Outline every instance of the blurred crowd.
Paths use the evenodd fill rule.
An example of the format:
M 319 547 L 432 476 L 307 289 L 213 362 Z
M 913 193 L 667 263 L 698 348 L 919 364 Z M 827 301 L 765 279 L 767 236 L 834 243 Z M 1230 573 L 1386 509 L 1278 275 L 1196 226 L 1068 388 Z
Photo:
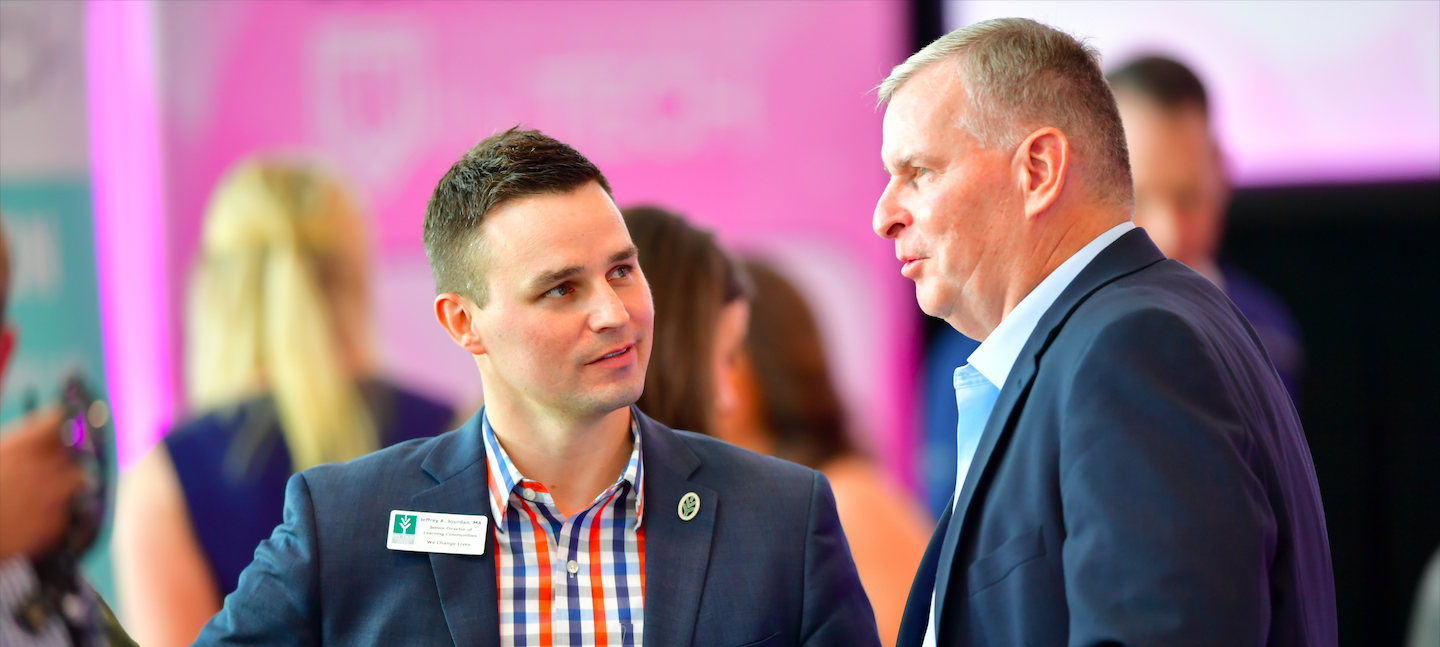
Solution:
M 124 627 L 141 645 L 188 645 L 236 586 L 257 545 L 280 523 L 286 479 L 298 471 L 455 428 L 467 415 L 378 374 L 368 306 L 370 283 L 365 219 L 343 180 L 321 165 L 288 158 L 258 157 L 239 162 L 212 191 L 186 301 L 185 394 L 189 415 L 121 479 L 114 518 L 113 556 Z M 622 210 L 656 305 L 655 343 L 639 408 L 663 424 L 716 437 L 742 447 L 819 469 L 829 480 L 862 583 L 873 604 L 882 640 L 894 644 L 907 591 L 933 529 L 933 515 L 953 493 L 956 411 L 949 376 L 977 346 L 947 326 L 928 347 L 922 389 L 926 424 L 921 452 L 933 457 L 923 472 L 922 497 L 913 496 L 868 456 L 834 382 L 818 318 L 801 289 L 772 262 L 723 249 L 712 233 L 661 207 L 634 206 Z M 1217 257 L 1230 191 L 1223 156 L 1211 131 L 1206 90 L 1194 73 L 1177 61 L 1149 56 L 1120 66 L 1109 75 L 1125 126 L 1136 190 L 1135 218 L 1167 256 L 1183 262 L 1221 287 L 1251 324 L 1296 403 L 1305 356 L 1299 329 L 1283 303 L 1262 285 Z M 52 551 L 67 533 L 72 499 L 89 486 L 62 436 L 62 408 L 49 405 L 18 421 L 0 444 L 0 599 L 8 605 L 12 569 Z M 1440 601 L 1417 604 L 1414 645 L 1436 644 Z M 111 631 L 109 644 L 123 644 L 125 637 L 96 595 L 80 592 L 94 609 L 74 616 Z M 1440 598 L 1440 566 L 1432 565 L 1421 595 Z M 0 336 L 0 367 L 13 349 L 15 332 L 7 327 Z M 41 629 L 54 641 L 67 630 L 61 622 Z M 12 620 L 0 617 L 0 637 L 15 635 Z M 27 572 L 15 586 L 29 589 L 37 576 Z

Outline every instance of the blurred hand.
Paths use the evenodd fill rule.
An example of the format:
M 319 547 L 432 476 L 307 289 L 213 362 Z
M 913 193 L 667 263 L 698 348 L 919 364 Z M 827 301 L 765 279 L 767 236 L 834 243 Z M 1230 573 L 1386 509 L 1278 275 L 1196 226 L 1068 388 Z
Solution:
M 61 439 L 62 410 L 56 405 L 27 416 L 0 433 L 0 561 L 19 555 L 34 557 L 53 547 L 61 538 L 69 522 L 71 498 L 86 484 L 86 475 L 75 463 Z

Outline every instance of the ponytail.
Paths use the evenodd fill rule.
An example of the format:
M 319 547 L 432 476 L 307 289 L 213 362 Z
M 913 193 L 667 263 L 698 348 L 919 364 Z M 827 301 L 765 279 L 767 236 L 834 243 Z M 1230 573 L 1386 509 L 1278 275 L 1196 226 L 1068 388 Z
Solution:
M 336 184 L 316 174 L 297 168 L 251 162 L 240 165 L 220 184 L 207 211 L 201 251 L 192 282 L 188 313 L 187 384 L 192 408 L 198 412 L 269 392 L 274 398 L 280 426 L 296 472 L 321 463 L 349 460 L 378 448 L 377 431 L 343 356 L 336 329 L 337 315 L 320 286 L 316 265 L 321 256 L 348 257 L 332 248 L 356 237 L 353 230 L 361 226 L 354 206 Z

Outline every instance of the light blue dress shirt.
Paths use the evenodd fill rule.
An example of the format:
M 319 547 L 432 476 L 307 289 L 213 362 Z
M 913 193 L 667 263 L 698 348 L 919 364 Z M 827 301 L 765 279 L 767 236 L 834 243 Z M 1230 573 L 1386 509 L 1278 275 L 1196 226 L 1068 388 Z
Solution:
M 974 456 L 981 436 L 1001 390 L 971 362 L 954 370 L 953 382 L 959 418 L 957 429 L 957 472 L 954 492 L 959 493 Z
M 954 379 L 959 417 L 957 429 L 957 472 L 954 496 L 957 500 L 982 435 L 1002 388 L 1017 359 L 1041 318 L 1079 273 L 1103 250 L 1136 226 L 1131 222 L 1124 222 L 1104 232 L 1078 251 L 1049 274 L 1006 315 L 995 329 L 968 358 L 968 363 L 956 369 Z M 934 647 L 936 624 L 933 592 L 930 616 L 923 647 Z

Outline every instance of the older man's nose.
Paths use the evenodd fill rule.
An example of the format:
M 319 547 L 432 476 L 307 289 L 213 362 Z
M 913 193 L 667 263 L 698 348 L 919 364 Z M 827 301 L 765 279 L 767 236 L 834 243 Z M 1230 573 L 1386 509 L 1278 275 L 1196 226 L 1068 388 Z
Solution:
M 886 188 L 876 206 L 872 222 L 872 229 L 877 235 L 887 239 L 896 237 L 899 233 L 908 223 L 908 214 L 898 203 L 895 196 L 896 182 L 893 178 Z

